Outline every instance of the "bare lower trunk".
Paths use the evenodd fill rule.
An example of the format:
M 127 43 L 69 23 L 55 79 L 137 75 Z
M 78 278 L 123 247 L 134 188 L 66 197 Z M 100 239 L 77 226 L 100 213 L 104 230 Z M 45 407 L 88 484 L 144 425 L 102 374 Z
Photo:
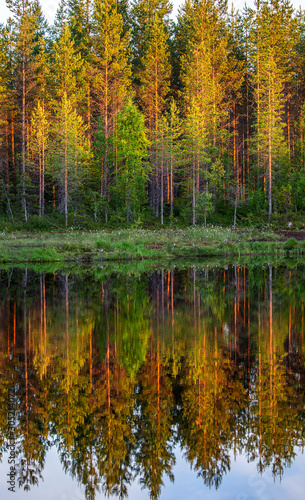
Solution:
M 235 195 L 234 212 L 234 217 L 233 228 L 235 231 L 236 227 L 236 223 L 237 211 L 238 197 L 238 193 L 237 182 L 236 184 Z
M 68 167 L 67 162 L 68 164 L 67 153 L 67 142 L 68 138 L 67 137 L 67 118 L 65 115 L 65 135 L 64 156 L 64 204 L 65 222 L 65 226 L 67 230 L 68 222 Z
M 173 213 L 173 160 L 171 156 L 170 174 L 170 215 L 172 219 Z
M 160 178 L 161 186 L 161 195 L 160 203 L 161 221 L 161 225 L 163 225 L 163 217 L 164 199 L 164 179 L 163 160 L 163 146 L 162 144 L 162 149 L 161 166 L 161 170 L 160 174 L 161 180 Z
M 44 197 L 45 179 L 44 177 L 45 173 L 45 152 L 44 145 L 43 143 L 42 150 L 42 203 L 41 207 L 42 215 L 44 215 Z
M 192 196 L 192 223 L 194 227 L 196 223 L 196 214 L 195 209 L 196 211 L 196 181 L 195 162 L 195 155 L 193 151 L 193 177 Z
M 41 217 L 42 213 L 42 163 L 41 156 L 41 152 L 39 149 L 39 217 Z
M 14 222 L 13 213 L 12 213 L 9 197 L 8 192 L 4 184 L 3 185 L 5 194 L 7 202 L 8 208 L 12 222 L 13 224 Z
M 24 51 L 25 53 L 24 41 L 23 44 L 23 50 L 22 73 L 22 208 L 24 215 L 24 219 L 26 223 L 28 220 L 27 208 L 26 199 L 26 170 L 25 166 L 26 150 L 25 130 L 26 126 L 25 121 L 25 91 L 26 93 L 25 84 L 25 58 Z
M 269 127 L 268 134 L 268 181 L 269 186 L 268 195 L 268 205 L 269 207 L 268 212 L 268 216 L 270 222 L 272 211 L 272 133 L 271 126 L 272 128 L 271 117 L 271 89 L 270 87 L 272 82 L 270 82 L 270 70 L 269 72 L 269 124 L 268 129 Z

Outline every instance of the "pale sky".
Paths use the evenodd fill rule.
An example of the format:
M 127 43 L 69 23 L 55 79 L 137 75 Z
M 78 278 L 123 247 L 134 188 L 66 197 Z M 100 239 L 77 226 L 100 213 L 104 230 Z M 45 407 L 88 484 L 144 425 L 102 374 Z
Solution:
M 213 488 L 209 489 L 185 460 L 179 446 L 175 447 L 176 463 L 173 469 L 175 480 L 173 484 L 165 474 L 164 478 L 164 486 L 161 491 L 160 500 L 184 500 L 188 498 L 195 500 L 226 500 L 230 499 L 239 500 L 286 500 L 290 498 L 296 500 L 305 499 L 305 482 L 304 478 L 305 456 L 299 449 L 293 448 L 297 455 L 291 467 L 285 469 L 281 482 L 278 477 L 274 480 L 269 470 L 265 471 L 263 475 L 259 475 L 257 469 L 257 460 L 249 463 L 244 455 L 239 455 L 234 460 L 234 453 L 230 451 L 231 467 L 231 472 L 225 475 L 218 489 Z M 33 486 L 30 493 L 17 488 L 15 493 L 11 495 L 12 500 L 55 500 L 85 500 L 84 487 L 79 485 L 69 474 L 65 475 L 56 450 L 53 446 L 46 454 L 46 462 L 42 474 L 44 480 L 39 482 L 39 488 Z M 0 498 L 9 498 L 6 481 L 6 476 L 8 469 L 8 455 L 4 452 L 0 466 Z M 143 490 L 137 478 L 128 488 L 129 500 L 149 500 L 149 494 L 147 489 Z M 117 500 L 117 496 L 106 497 L 103 493 L 96 493 L 96 500 Z
M 59 0 L 40 0 L 44 13 L 49 23 L 52 23 L 58 6 Z M 5 0 L 0 0 L 0 23 L 4 23 L 9 16 L 9 11 L 6 6 Z M 291 2 L 295 8 L 299 8 L 300 6 L 305 10 L 305 0 L 291 0 Z M 234 5 L 236 9 L 242 9 L 245 4 L 245 0 L 233 0 Z M 172 0 L 174 8 L 174 13 L 176 13 L 179 6 L 183 4 L 185 0 Z M 253 0 L 248 0 L 247 3 L 249 6 L 253 4 Z M 230 0 L 229 0 L 229 4 L 233 3 Z

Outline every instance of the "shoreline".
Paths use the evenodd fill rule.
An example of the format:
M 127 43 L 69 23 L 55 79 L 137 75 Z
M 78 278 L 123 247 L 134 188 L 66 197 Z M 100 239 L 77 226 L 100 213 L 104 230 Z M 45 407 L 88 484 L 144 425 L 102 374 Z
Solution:
M 104 230 L 93 232 L 78 231 L 33 233 L 17 232 L 0 235 L 0 264 L 35 263 L 83 263 L 124 262 L 154 260 L 225 258 L 231 258 L 265 256 L 281 257 L 289 255 L 300 257 L 305 254 L 305 232 L 301 231 L 297 232 L 277 232 L 253 229 L 247 229 L 235 231 L 229 228 L 213 228 L 192 227 L 183 229 L 163 229 L 159 230 L 137 229 L 126 229 Z

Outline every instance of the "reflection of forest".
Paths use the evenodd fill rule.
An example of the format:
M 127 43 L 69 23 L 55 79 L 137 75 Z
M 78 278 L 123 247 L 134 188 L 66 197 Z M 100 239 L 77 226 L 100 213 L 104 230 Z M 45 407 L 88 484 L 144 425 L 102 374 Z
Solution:
M 99 277 L 92 272 L 84 281 L 81 277 L 16 270 L 1 273 L 0 290 L 0 369 L 1 377 L 0 400 L 0 440 L 2 453 L 7 449 L 7 415 L 9 390 L 15 392 L 17 407 L 16 435 L 18 439 L 18 484 L 27 490 L 42 478 L 46 452 L 52 446 L 56 447 L 65 471 L 85 485 L 87 498 L 94 498 L 96 491 L 126 496 L 129 483 L 137 477 L 153 499 L 159 496 L 165 475 L 173 480 L 174 446 L 180 444 L 187 460 L 206 485 L 217 487 L 230 467 L 231 451 L 245 453 L 249 459 L 255 461 L 261 473 L 269 466 L 274 476 L 280 476 L 295 457 L 295 446 L 304 446 L 304 301 L 305 281 L 303 268 L 268 268 L 193 269 L 186 271 L 157 271 L 151 275 Z

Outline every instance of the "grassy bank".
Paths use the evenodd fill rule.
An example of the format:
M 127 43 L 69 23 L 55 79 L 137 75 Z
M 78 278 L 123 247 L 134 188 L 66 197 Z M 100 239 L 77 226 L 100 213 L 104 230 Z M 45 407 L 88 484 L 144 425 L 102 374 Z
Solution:
M 133 259 L 141 260 L 146 259 L 169 259 L 183 257 L 239 257 L 243 255 L 265 255 L 282 256 L 288 253 L 295 257 L 305 254 L 305 241 L 297 241 L 292 238 L 264 230 L 249 229 L 237 232 L 227 228 L 196 228 L 178 229 L 150 230 L 137 229 L 90 232 L 81 232 L 75 231 L 61 232 L 28 233 L 18 232 L 6 234 L 0 233 L 0 263 L 37 262 L 86 262 Z

